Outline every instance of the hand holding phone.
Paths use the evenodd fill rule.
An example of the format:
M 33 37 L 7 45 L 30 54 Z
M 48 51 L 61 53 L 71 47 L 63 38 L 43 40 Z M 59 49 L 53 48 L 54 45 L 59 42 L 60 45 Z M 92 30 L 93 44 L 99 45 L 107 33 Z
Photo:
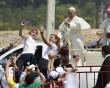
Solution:
M 23 22 L 21 22 L 21 25 L 25 25 L 25 23 Z

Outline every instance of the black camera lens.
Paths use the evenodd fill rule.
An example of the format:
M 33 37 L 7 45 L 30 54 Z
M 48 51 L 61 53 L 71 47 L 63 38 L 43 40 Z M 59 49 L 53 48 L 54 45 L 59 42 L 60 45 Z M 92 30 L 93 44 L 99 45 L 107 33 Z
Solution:
M 73 55 L 73 58 L 76 58 L 76 55 Z

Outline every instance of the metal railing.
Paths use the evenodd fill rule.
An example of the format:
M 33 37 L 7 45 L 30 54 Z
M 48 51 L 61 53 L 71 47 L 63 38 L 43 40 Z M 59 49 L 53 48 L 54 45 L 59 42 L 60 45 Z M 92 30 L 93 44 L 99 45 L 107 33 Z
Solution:
M 110 74 L 110 71 L 100 71 L 101 66 L 78 66 L 77 69 L 77 73 L 76 73 L 79 80 L 79 88 L 92 88 L 96 85 L 98 74 L 99 73 L 103 73 L 101 74 L 105 73 L 108 73 L 109 72 Z M 60 81 L 53 81 L 51 82 L 45 83 L 45 84 L 39 87 L 36 88 L 64 88 L 64 83 Z M 103 80 L 102 83 L 99 84 L 103 86 Z M 108 66 L 103 66 L 106 67 Z
M 101 67 L 107 68 L 105 67 L 110 67 L 109 65 L 105 65 L 107 66 L 82 66 L 77 67 L 78 71 L 77 71 L 79 79 L 79 88 L 93 88 L 96 84 L 99 72 L 101 74 L 105 74 L 106 73 L 110 74 L 110 71 L 106 70 L 108 71 L 105 70 L 101 71 L 100 70 Z M 106 76 L 104 75 L 100 76 L 102 77 L 102 80 L 100 84 L 102 87 L 103 88 L 103 83 L 104 85 L 103 80 L 104 77 L 102 76 Z
M 86 66 L 91 65 L 92 66 L 96 66 L 101 65 L 104 59 L 102 56 L 101 49 L 99 48 L 95 49 L 83 49 L 85 50 L 79 49 L 70 49 L 70 56 L 71 60 L 70 58 L 71 61 L 69 62 L 73 63 L 74 62 L 72 56 L 75 54 L 80 56 L 78 57 L 82 60 L 81 61 L 83 67 L 85 62 L 86 64 Z

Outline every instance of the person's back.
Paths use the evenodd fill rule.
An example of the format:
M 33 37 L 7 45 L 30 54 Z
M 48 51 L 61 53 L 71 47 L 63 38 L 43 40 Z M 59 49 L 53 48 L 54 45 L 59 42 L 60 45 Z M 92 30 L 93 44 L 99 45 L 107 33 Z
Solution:
M 25 78 L 25 82 L 22 82 L 19 84 L 19 88 L 35 88 L 41 85 L 42 84 L 40 80 L 35 80 L 36 78 L 36 74 L 32 72 L 31 72 L 27 74 Z
M 105 59 L 103 62 L 103 63 L 99 72 L 97 82 L 95 87 L 93 88 L 104 88 L 106 85 L 110 80 L 110 47 L 108 46 L 103 46 L 102 49 L 102 54 Z

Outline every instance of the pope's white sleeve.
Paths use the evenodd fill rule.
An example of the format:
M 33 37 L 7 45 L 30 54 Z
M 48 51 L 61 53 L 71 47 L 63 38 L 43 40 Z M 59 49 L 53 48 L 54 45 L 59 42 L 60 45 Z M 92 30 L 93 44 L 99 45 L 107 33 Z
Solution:
M 80 31 L 81 27 L 80 23 L 76 23 L 72 22 L 70 24 L 70 29 L 79 29 Z
M 104 31 L 105 28 L 104 28 L 107 22 L 106 21 L 105 19 L 99 26 L 99 30 L 100 28 L 103 33 Z
M 90 29 L 92 27 L 82 18 L 80 18 L 78 24 L 79 22 L 81 26 L 81 30 Z

